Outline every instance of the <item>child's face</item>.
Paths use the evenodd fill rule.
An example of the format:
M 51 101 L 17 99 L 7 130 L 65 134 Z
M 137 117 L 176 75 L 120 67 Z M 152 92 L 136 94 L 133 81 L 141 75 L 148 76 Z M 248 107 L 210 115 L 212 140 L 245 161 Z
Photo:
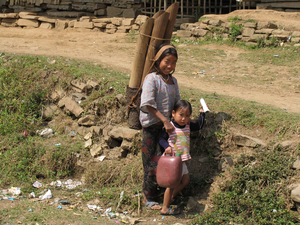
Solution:
M 159 65 L 160 73 L 161 71 L 162 75 L 167 75 L 171 73 L 175 68 L 176 67 L 177 59 L 175 56 L 171 55 L 168 55 L 164 57 L 161 61 Z
M 176 123 L 177 123 L 181 126 L 183 126 L 189 123 L 190 119 L 190 110 L 187 108 L 180 108 L 175 112 L 173 109 L 172 114 L 172 115 Z

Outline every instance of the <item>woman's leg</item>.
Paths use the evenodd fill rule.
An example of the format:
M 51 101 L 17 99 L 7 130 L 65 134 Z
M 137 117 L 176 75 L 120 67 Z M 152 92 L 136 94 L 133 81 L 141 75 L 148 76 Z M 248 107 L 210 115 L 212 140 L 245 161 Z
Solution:
M 161 131 L 161 127 L 153 126 L 147 128 L 143 128 L 143 135 L 142 154 L 142 158 L 144 170 L 144 177 L 143 190 L 146 200 L 146 202 L 153 202 L 153 199 L 156 197 L 157 189 L 156 173 L 157 163 L 161 155 L 161 151 L 159 147 L 158 139 Z M 161 209 L 161 205 L 155 204 L 151 206 L 151 209 Z

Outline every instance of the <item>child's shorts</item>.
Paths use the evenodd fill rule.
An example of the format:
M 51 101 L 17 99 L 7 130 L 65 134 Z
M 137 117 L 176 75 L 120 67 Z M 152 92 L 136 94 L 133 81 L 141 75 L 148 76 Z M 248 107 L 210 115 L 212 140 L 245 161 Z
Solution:
M 188 174 L 189 172 L 187 166 L 185 162 L 183 162 L 182 165 L 182 176 Z

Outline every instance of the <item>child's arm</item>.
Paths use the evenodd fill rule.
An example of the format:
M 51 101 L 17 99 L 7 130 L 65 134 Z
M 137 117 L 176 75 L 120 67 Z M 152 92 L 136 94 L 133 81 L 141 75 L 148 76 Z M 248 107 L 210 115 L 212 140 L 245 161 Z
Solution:
M 203 112 L 201 112 L 196 123 L 191 121 L 190 123 L 190 127 L 191 131 L 196 131 L 202 129 L 205 121 L 205 113 Z
M 162 133 L 159 139 L 159 144 L 165 149 L 165 153 L 167 154 L 171 154 L 172 152 L 171 146 L 169 146 L 169 144 L 167 140 L 168 140 L 169 136 L 167 132 L 166 133 L 165 129 L 163 129 Z

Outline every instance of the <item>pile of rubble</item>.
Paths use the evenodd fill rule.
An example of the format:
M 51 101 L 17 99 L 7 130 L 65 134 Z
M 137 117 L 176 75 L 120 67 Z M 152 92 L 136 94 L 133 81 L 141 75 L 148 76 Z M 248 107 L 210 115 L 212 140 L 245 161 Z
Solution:
M 93 81 L 89 80 L 85 83 L 74 80 L 71 83 L 72 91 L 66 92 L 62 89 L 57 89 L 52 92 L 49 97 L 49 100 L 46 104 L 42 115 L 44 120 L 48 121 L 48 125 L 51 129 L 47 128 L 47 135 L 42 137 L 52 137 L 55 130 L 59 129 L 71 137 L 78 135 L 81 135 L 85 140 L 84 147 L 89 150 L 92 157 L 98 157 L 103 155 L 107 158 L 114 159 L 118 159 L 123 158 L 136 147 L 137 140 L 139 136 L 140 131 L 134 130 L 127 127 L 126 125 L 122 126 L 122 124 L 127 123 L 127 102 L 125 98 L 122 94 L 118 94 L 115 98 L 103 101 L 100 97 L 90 103 L 89 99 L 92 92 L 99 89 L 99 84 Z M 68 115 L 63 120 L 58 115 Z M 110 88 L 107 92 L 112 92 L 114 88 Z
M 296 30 L 285 31 L 285 30 L 279 28 L 275 23 L 269 22 L 240 21 L 238 22 L 225 22 L 221 20 L 207 19 L 194 23 L 185 23 L 181 24 L 180 28 L 177 32 L 177 36 L 181 38 L 189 38 L 193 37 L 198 38 L 205 38 L 206 36 L 215 37 L 215 38 L 220 37 L 225 40 L 230 37 L 230 28 L 231 30 L 233 25 L 240 29 L 241 34 L 236 37 L 236 39 L 253 44 L 257 44 L 258 40 L 268 40 L 272 37 L 276 38 L 282 42 L 300 42 L 300 31 Z
M 19 13 L 0 13 L 0 22 L 1 26 L 8 27 L 36 28 L 49 29 L 55 29 L 59 31 L 66 29 L 86 29 L 96 31 L 100 31 L 112 34 L 116 32 L 119 33 L 127 33 L 133 30 L 139 30 L 140 26 L 149 18 L 148 16 L 140 15 L 135 19 L 133 18 L 116 17 L 110 18 L 98 18 L 94 16 L 83 16 L 79 19 L 67 20 L 57 19 L 43 16 L 39 16 L 35 13 L 25 12 L 21 12 Z

